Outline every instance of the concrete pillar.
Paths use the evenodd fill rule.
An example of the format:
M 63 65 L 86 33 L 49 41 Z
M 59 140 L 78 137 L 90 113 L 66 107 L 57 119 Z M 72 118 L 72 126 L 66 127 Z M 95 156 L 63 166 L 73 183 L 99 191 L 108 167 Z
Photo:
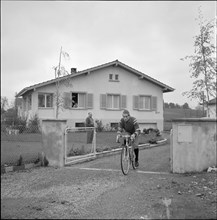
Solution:
M 172 125 L 172 138 L 170 148 L 170 154 L 171 160 L 172 172 L 176 173 L 197 172 L 205 171 L 208 167 L 217 165 L 216 156 L 217 150 L 216 123 L 217 123 L 216 119 L 204 118 L 184 118 L 180 119 L 174 119 Z
M 67 120 L 47 119 L 46 120 L 42 120 L 42 141 L 43 151 L 45 156 L 49 163 L 48 165 L 50 166 L 59 167 L 63 167 L 64 165 L 64 133 L 66 126 L 66 124 Z

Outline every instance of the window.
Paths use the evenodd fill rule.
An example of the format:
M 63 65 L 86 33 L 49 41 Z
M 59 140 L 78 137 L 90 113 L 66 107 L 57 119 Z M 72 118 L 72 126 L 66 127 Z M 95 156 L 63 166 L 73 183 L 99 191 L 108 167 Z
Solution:
M 69 109 L 86 109 L 93 108 L 93 94 L 89 93 L 81 92 L 65 92 L 64 95 L 64 108 Z
M 142 110 L 157 111 L 157 98 L 156 96 L 146 95 L 140 95 L 136 96 L 133 96 L 133 109 Z
M 76 124 L 75 122 L 75 127 L 85 127 L 85 123 L 83 122 L 77 122 Z
M 71 107 L 74 108 L 79 108 L 77 107 L 81 108 L 85 108 L 86 101 L 85 97 L 86 99 L 86 94 L 84 93 L 72 93 L 72 103 Z
M 53 107 L 53 94 L 38 94 L 38 107 L 42 108 L 46 108 Z
M 115 78 L 113 80 L 113 74 L 109 74 L 109 81 L 116 82 L 114 81 L 119 81 L 119 75 L 117 74 L 114 75 Z
M 150 110 L 151 108 L 151 97 L 149 96 L 140 96 L 140 101 L 139 99 L 140 103 L 140 109 L 143 110 Z
M 119 108 L 120 102 L 120 95 L 109 95 L 107 96 L 107 100 L 108 104 L 107 102 L 107 108 L 114 109 L 119 109 L 120 107 Z
M 118 125 L 120 123 L 115 123 L 117 122 L 113 123 L 110 123 L 111 128 L 115 129 L 116 131 L 118 127 Z
M 116 110 L 120 110 L 126 108 L 127 108 L 126 103 L 127 99 L 126 101 L 126 95 L 114 94 L 101 94 L 100 97 L 100 108 L 103 109 Z

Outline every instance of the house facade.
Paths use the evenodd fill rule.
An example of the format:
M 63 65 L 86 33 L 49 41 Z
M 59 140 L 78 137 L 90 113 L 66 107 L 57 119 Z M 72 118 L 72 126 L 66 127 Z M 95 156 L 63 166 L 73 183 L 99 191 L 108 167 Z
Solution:
M 216 102 L 217 104 L 217 98 L 214 98 L 210 100 L 208 104 L 209 108 L 209 117 L 212 118 L 216 118 L 217 116 L 217 111 L 216 104 L 217 106 Z M 208 115 L 207 116 L 208 118 Z
M 136 117 L 141 129 L 146 128 L 157 128 L 162 131 L 163 129 L 163 93 L 175 91 L 174 89 L 154 79 L 147 75 L 136 70 L 117 60 L 78 72 L 72 67 L 70 75 L 58 78 L 30 86 L 25 88 L 18 93 L 16 97 L 23 97 L 23 102 L 22 107 L 19 112 L 20 116 L 29 119 L 36 115 L 40 120 L 47 119 L 55 119 L 57 114 L 57 101 L 56 97 L 59 97 L 58 102 L 59 104 L 58 119 L 67 119 L 67 126 L 77 127 L 82 126 L 89 112 L 92 112 L 94 120 L 99 119 L 104 126 L 116 127 L 122 116 L 123 109 L 128 109 L 132 116 Z

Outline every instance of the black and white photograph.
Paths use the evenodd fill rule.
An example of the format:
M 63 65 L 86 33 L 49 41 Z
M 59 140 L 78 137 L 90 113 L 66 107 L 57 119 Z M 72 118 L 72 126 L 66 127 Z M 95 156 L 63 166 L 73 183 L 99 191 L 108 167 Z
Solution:
M 216 108 L 217 74 L 216 42 L 217 34 L 217 1 L 69 1 L 65 0 L 53 1 L 1 0 L 1 219 L 217 219 L 217 112 Z

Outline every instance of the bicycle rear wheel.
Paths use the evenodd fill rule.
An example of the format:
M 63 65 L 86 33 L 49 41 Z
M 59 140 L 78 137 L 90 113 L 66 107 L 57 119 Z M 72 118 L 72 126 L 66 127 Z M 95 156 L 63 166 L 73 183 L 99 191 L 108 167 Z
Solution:
M 121 155 L 121 169 L 124 175 L 127 175 L 129 171 L 130 163 L 129 148 L 126 146 L 122 146 Z

